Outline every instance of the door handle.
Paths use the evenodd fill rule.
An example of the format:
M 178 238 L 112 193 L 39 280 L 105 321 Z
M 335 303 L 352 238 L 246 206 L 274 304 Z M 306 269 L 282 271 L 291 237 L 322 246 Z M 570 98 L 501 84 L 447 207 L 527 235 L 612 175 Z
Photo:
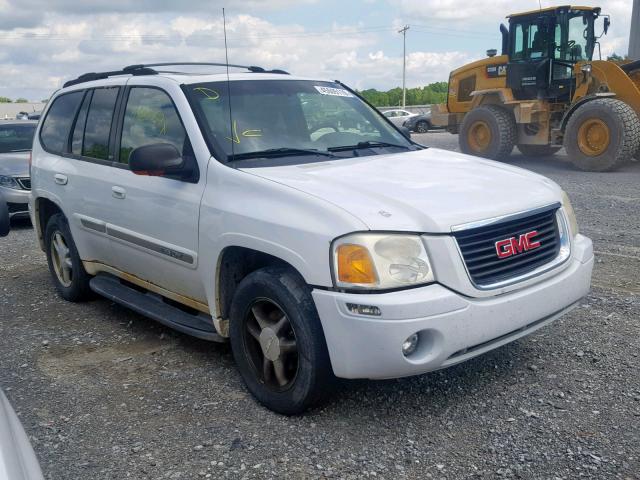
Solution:
M 124 188 L 117 186 L 113 186 L 112 189 L 112 196 L 117 199 L 124 199 L 126 196 L 126 191 Z
M 60 174 L 55 174 L 54 176 L 54 180 L 56 184 L 62 185 L 66 185 L 68 182 L 68 178 L 66 175 Z

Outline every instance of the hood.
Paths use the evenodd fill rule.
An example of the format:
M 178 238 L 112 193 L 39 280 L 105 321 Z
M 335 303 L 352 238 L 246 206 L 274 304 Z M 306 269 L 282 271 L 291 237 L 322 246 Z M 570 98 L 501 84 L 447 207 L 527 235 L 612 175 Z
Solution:
M 0 175 L 27 177 L 29 176 L 29 156 L 30 152 L 26 151 L 24 152 L 20 152 L 4 153 L 0 154 Z
M 302 191 L 338 206 L 356 216 L 372 230 L 388 230 L 439 233 L 450 232 L 452 226 L 532 209 L 561 201 L 560 188 L 551 180 L 526 170 L 453 152 L 430 148 L 419 151 L 345 159 L 297 165 L 249 168 L 244 171 Z

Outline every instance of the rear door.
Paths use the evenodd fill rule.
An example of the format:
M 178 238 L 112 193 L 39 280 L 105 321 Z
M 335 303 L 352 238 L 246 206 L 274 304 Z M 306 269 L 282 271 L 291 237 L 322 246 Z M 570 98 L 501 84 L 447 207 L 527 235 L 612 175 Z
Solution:
M 46 184 L 42 187 L 52 194 L 61 206 L 69 222 L 72 234 L 82 260 L 106 264 L 111 262 L 111 246 L 106 234 L 106 222 L 109 198 L 105 192 L 105 184 L 112 171 L 109 144 L 117 101 L 122 91 L 122 85 L 107 85 L 96 88 L 86 88 L 64 94 L 55 99 L 44 120 L 40 136 L 41 144 L 46 153 L 39 154 L 37 180 Z
M 119 117 L 119 128 L 114 143 L 118 165 L 108 179 L 109 197 L 107 203 L 108 207 L 107 230 L 112 243 L 113 266 L 129 274 L 173 292 L 206 303 L 204 290 L 197 274 L 198 260 L 198 227 L 200 203 L 205 184 L 205 169 L 209 157 L 203 158 L 198 165 L 180 113 L 170 94 L 160 86 L 134 85 L 126 88 Z M 168 143 L 174 145 L 187 161 L 192 162 L 199 173 L 196 178 L 184 179 L 161 176 L 135 175 L 129 168 L 128 162 L 131 152 L 138 147 L 158 143 Z M 177 85 L 174 95 L 184 102 L 183 109 L 189 106 Z

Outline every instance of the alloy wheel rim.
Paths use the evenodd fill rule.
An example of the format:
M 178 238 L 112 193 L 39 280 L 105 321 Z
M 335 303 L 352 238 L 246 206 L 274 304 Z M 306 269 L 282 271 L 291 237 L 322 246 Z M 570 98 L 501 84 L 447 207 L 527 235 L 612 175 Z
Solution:
M 54 272 L 59 282 L 66 288 L 71 287 L 73 275 L 72 261 L 69 248 L 61 232 L 57 231 L 52 235 L 51 246 L 51 255 Z
M 482 121 L 477 121 L 472 124 L 467 136 L 468 143 L 473 151 L 480 152 L 486 151 L 491 142 L 492 137 L 490 128 L 486 122 Z
M 280 392 L 289 389 L 295 381 L 298 372 L 299 360 L 296 336 L 288 317 L 281 307 L 269 299 L 258 299 L 249 307 L 244 324 L 244 347 L 257 378 L 269 389 Z
M 594 118 L 584 121 L 578 130 L 578 146 L 581 152 L 588 156 L 597 156 L 606 151 L 609 146 L 611 137 L 609 127 L 603 120 Z

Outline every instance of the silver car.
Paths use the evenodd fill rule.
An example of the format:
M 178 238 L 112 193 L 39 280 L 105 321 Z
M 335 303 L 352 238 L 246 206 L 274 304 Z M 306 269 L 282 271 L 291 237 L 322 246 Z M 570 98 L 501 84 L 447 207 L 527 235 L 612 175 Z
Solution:
M 10 404 L 0 389 L 0 480 L 42 480 L 43 476 L 36 457 L 27 436 Z M 0 191 L 0 238 L 9 234 L 10 224 L 9 216 L 3 196 Z
M 28 204 L 31 186 L 29 167 L 29 160 L 35 129 L 38 122 L 32 121 L 13 121 L 9 122 L 3 121 L 0 125 L 0 191 L 3 195 L 11 217 L 21 217 L 28 218 Z
M 384 116 L 388 118 L 393 123 L 398 127 L 403 126 L 414 132 L 421 133 L 426 133 L 431 127 L 431 114 L 430 109 L 422 113 L 413 113 L 403 109 L 393 109 L 382 112 Z
M 19 420 L 4 394 L 0 390 L 0 480 L 42 480 L 43 476 L 37 459 L 26 434 L 21 425 Z

